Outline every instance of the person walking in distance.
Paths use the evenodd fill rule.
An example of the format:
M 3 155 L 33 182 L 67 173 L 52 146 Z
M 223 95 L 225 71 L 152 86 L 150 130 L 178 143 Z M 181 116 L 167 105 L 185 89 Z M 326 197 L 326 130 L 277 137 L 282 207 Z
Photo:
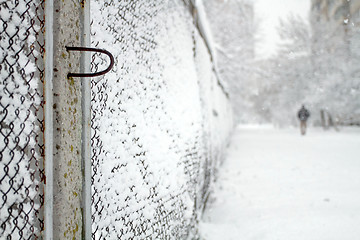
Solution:
M 304 106 L 303 104 L 301 108 L 298 112 L 298 117 L 300 121 L 300 126 L 301 134 L 304 135 L 305 135 L 306 131 L 307 123 L 306 125 L 307 120 L 310 116 L 310 114 L 308 110 L 304 107 Z

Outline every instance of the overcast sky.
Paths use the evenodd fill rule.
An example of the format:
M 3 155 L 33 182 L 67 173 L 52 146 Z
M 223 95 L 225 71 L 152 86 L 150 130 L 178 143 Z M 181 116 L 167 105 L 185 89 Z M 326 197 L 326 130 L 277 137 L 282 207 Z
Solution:
M 260 20 L 260 24 L 259 29 L 260 34 L 257 36 L 258 40 L 256 47 L 256 53 L 257 57 L 262 58 L 268 57 L 276 52 L 276 44 L 280 41 L 279 37 L 277 33 L 276 27 L 278 24 L 279 18 L 286 18 L 290 14 L 296 14 L 302 16 L 307 22 L 308 18 L 308 14 L 310 7 L 310 0 L 253 0 L 255 9 L 255 18 Z

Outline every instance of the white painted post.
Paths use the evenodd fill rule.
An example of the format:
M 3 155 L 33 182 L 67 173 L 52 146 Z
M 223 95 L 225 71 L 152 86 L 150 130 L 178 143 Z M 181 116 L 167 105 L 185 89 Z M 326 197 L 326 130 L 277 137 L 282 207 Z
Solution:
M 53 167 L 54 184 L 53 211 L 53 239 L 81 239 L 83 226 L 82 215 L 82 189 L 83 179 L 81 159 L 82 151 L 82 139 L 81 80 L 78 78 L 68 77 L 69 72 L 80 72 L 80 59 L 81 53 L 77 52 L 70 52 L 66 50 L 66 46 L 80 46 L 82 37 L 81 24 L 81 15 L 83 3 L 79 1 L 54 1 L 53 22 L 54 45 L 53 102 L 53 113 L 54 143 L 53 154 L 54 158 Z
M 46 179 L 44 193 L 45 191 L 44 210 L 44 230 L 45 234 L 44 239 L 49 240 L 53 240 L 53 138 L 54 140 L 53 133 L 53 7 L 53 0 L 47 0 L 45 4 L 45 62 L 44 95 L 45 102 L 44 107 L 44 112 L 45 128 L 44 132 L 45 158 L 44 167 L 45 165 L 45 173 Z
M 91 78 L 81 78 L 82 89 L 81 90 L 82 98 L 81 96 L 82 105 L 81 103 L 82 111 L 82 170 L 83 174 L 82 197 L 83 226 L 82 237 L 84 239 L 91 239 L 91 168 L 91 122 Z M 84 5 L 82 11 L 81 21 L 82 29 L 82 47 L 90 47 L 90 1 L 84 1 Z M 82 73 L 86 73 L 90 72 L 90 61 L 91 56 L 90 52 L 83 52 L 81 56 L 81 63 L 80 68 Z
M 76 238 L 91 239 L 91 182 L 90 115 L 91 87 L 89 78 L 75 79 L 66 77 L 69 72 L 90 72 L 90 53 L 86 52 L 82 53 L 79 59 L 79 54 L 66 52 L 66 46 L 90 46 L 90 1 L 82 1 L 74 5 L 70 2 L 55 2 L 51 0 L 45 0 L 45 25 L 46 29 L 45 38 L 45 78 L 44 87 L 45 103 L 44 107 L 45 125 L 45 172 L 46 176 L 44 217 L 45 221 L 45 228 L 44 239 L 48 240 L 68 238 Z M 78 98 L 81 93 L 81 106 Z

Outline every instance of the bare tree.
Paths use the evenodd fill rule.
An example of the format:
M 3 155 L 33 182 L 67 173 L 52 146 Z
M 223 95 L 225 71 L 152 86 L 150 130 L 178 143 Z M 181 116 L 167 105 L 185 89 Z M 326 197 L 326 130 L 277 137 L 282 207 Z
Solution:
M 239 121 L 247 121 L 253 110 L 253 97 L 257 94 L 257 90 L 253 75 L 254 73 L 253 65 L 254 57 L 254 37 L 257 28 L 254 22 L 253 2 L 244 0 L 231 0 L 227 1 L 215 0 L 207 0 L 205 4 L 211 27 L 214 36 L 217 56 L 216 60 L 219 72 L 222 78 L 226 81 L 230 94 L 236 116 Z

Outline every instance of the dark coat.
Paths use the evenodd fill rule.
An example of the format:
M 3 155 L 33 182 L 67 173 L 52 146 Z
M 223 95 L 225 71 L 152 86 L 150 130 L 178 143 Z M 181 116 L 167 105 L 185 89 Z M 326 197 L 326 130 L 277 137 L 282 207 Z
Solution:
M 298 117 L 300 120 L 301 121 L 307 121 L 307 120 L 310 116 L 310 114 L 308 110 L 306 109 L 304 108 L 306 107 L 302 107 L 299 111 L 298 113 Z

